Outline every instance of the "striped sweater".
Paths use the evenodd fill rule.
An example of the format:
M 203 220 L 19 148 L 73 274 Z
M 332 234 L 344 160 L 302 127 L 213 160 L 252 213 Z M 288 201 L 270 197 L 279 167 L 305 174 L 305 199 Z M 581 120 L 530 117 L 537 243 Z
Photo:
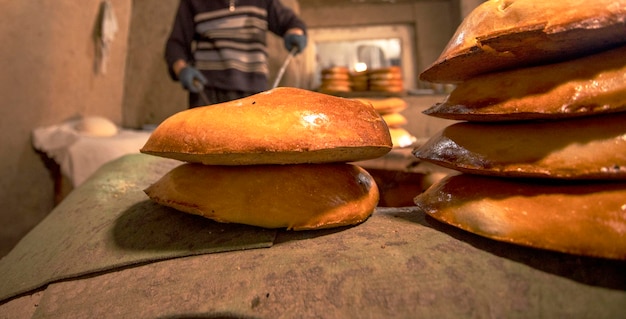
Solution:
M 181 0 L 170 35 L 166 43 L 165 57 L 171 77 L 176 80 L 172 67 L 175 61 L 182 59 L 198 68 L 208 79 L 207 87 L 229 90 L 236 90 L 254 93 L 268 89 L 268 56 L 266 44 L 266 34 L 268 30 L 282 37 L 288 29 L 295 28 L 306 30 L 304 22 L 290 9 L 282 5 L 279 0 Z

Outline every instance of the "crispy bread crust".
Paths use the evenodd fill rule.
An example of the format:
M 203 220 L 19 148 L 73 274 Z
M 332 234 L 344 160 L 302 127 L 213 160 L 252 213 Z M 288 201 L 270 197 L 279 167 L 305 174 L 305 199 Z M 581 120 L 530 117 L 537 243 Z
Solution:
M 626 259 L 626 216 L 624 209 L 626 202 L 626 182 L 552 182 L 514 179 L 494 178 L 467 174 L 446 177 L 415 198 L 416 205 L 426 213 L 440 221 L 479 235 L 496 240 L 532 247 L 588 256 L 618 259 Z
M 579 0 L 546 1 L 526 0 L 490 0 L 476 7 L 463 21 L 437 60 L 419 76 L 424 81 L 443 83 L 459 83 L 477 75 L 497 71 L 553 62 L 585 55 L 611 48 L 626 43 L 626 0 L 599 0 L 593 1 Z
M 439 103 L 424 111 L 424 114 L 455 120 L 480 121 L 495 121 L 541 119 L 553 119 L 585 116 L 597 114 L 626 111 L 626 46 L 577 59 L 554 64 L 488 74 L 473 78 L 457 85 L 443 103 Z
M 616 114 L 555 121 L 484 123 L 461 122 L 450 125 L 432 137 L 424 144 L 412 152 L 417 158 L 460 171 L 470 173 L 495 176 L 553 178 L 564 179 L 597 179 L 626 180 L 626 112 Z
M 359 166 L 344 163 L 240 166 L 205 165 L 193 163 L 187 163 L 175 168 L 145 190 L 146 194 L 157 203 L 177 209 L 181 211 L 206 217 L 220 222 L 244 224 L 269 228 L 284 228 L 298 230 L 328 228 L 356 224 L 366 220 L 373 212 L 379 200 L 379 190 L 372 176 Z
M 374 108 L 360 102 L 301 89 L 278 88 L 241 99 L 214 105 L 186 110 L 173 115 L 158 125 L 140 152 L 192 162 L 217 165 L 295 164 L 304 163 L 345 162 L 376 158 L 388 153 L 392 146 L 391 138 L 386 124 Z

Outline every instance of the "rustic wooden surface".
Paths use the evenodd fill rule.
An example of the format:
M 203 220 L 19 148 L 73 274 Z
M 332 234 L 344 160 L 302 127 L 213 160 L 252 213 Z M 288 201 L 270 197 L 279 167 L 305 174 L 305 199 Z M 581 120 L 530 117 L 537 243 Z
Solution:
M 47 219 L 30 233 L 0 264 L 1 293 L 0 314 L 20 318 L 179 318 L 183 317 L 224 318 L 376 318 L 391 317 L 396 318 L 573 317 L 614 318 L 626 316 L 626 262 L 580 257 L 512 245 L 489 240 L 440 223 L 418 211 L 416 207 L 380 208 L 364 223 L 351 227 L 306 232 L 271 231 L 236 225 L 225 225 L 187 215 L 150 203 L 140 190 L 171 167 L 172 162 L 144 155 L 129 155 L 107 165 L 84 185 L 80 187 Z M 249 238 L 243 244 L 233 245 L 238 236 Z M 102 219 L 79 218 L 80 214 L 98 216 Z M 203 232 L 219 232 L 218 238 Z M 40 285 L 28 280 L 34 277 Z M 115 215 L 106 220 L 103 215 Z M 52 271 L 46 265 L 56 265 Z M 55 252 L 48 247 L 57 245 Z

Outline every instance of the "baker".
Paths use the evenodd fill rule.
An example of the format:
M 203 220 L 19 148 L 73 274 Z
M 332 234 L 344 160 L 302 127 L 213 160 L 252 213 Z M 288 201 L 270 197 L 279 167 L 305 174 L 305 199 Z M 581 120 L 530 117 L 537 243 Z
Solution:
M 165 56 L 170 76 L 181 83 L 184 88 L 189 91 L 189 108 L 203 105 L 219 103 L 248 96 L 268 89 L 268 56 L 266 40 L 267 30 L 284 38 L 284 46 L 289 52 L 293 49 L 298 53 L 303 51 L 307 44 L 306 25 L 292 10 L 282 5 L 279 0 L 218 0 L 214 1 L 194 0 L 180 0 L 172 30 L 166 43 Z M 203 93 L 208 101 L 204 101 Z

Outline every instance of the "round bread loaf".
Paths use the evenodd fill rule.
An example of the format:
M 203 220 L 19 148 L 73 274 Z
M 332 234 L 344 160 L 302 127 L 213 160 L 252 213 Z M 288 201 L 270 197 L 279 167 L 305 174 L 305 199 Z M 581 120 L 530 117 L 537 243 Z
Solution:
M 344 81 L 348 81 L 350 80 L 350 76 L 348 72 L 336 72 L 332 73 L 323 73 L 322 76 L 322 80 L 333 80 Z
M 397 72 L 390 72 L 384 73 L 376 72 L 369 75 L 369 80 L 372 81 L 394 80 L 402 80 L 403 78 L 401 73 Z
M 376 111 L 380 114 L 398 113 L 404 110 L 408 107 L 408 103 L 404 99 L 397 97 L 391 97 L 387 98 L 353 98 L 353 100 L 359 101 L 366 104 L 373 106 Z
M 351 71 L 347 68 L 349 67 L 341 66 L 333 66 L 335 67 L 331 67 L 325 68 L 321 71 L 322 75 L 329 74 L 333 74 L 337 73 L 342 74 L 349 74 L 350 72 Z
M 321 85 L 318 91 L 321 93 L 328 94 L 335 94 L 343 92 L 343 93 L 352 91 L 352 89 L 350 85 L 341 85 L 327 84 L 329 85 Z
M 368 81 L 369 77 L 367 71 L 362 71 L 360 72 L 351 73 L 350 76 L 350 80 L 352 89 L 358 91 L 367 91 L 368 87 Z
M 390 128 L 390 133 L 392 137 L 392 140 L 394 148 L 400 148 L 409 147 L 413 145 L 418 139 L 405 129 L 400 127 L 397 128 Z
M 335 67 L 327 68 L 322 70 L 321 75 L 321 83 L 319 88 L 319 92 L 332 94 L 338 92 L 349 92 L 352 90 L 349 69 L 346 67 L 337 66 Z
M 119 130 L 117 126 L 110 120 L 106 118 L 98 116 L 88 116 L 90 117 L 80 118 L 75 125 L 75 129 L 81 134 L 89 136 L 100 137 L 109 137 L 117 134 Z
M 374 108 L 361 102 L 296 88 L 281 87 L 241 99 L 214 105 L 186 110 L 173 115 L 160 124 L 153 132 L 141 150 L 144 153 L 191 162 L 219 165 L 285 164 L 306 163 L 347 162 L 376 158 L 388 153 L 392 147 L 391 137 L 384 121 Z
M 538 64 L 550 63 L 597 52 L 626 43 L 626 0 L 572 0 L 550 1 L 522 0 L 491 0 L 483 3 L 474 9 L 463 21 L 437 60 L 420 74 L 420 78 L 425 81 L 443 83 L 458 83 L 480 74 Z
M 351 84 L 350 80 L 346 79 L 345 80 L 333 79 L 325 79 L 323 80 L 322 81 L 322 85 L 333 85 L 344 86 L 348 86 Z
M 192 163 L 186 163 L 175 168 L 145 190 L 146 194 L 157 203 L 177 209 L 181 211 L 206 217 L 220 222 L 244 224 L 269 228 L 284 228 L 298 230 L 326 228 L 350 225 L 362 222 L 372 214 L 379 200 L 379 192 L 373 177 L 359 166 L 344 163 L 275 165 L 235 166 L 207 165 Z
M 568 253 L 605 258 L 626 259 L 626 215 L 623 210 L 626 205 L 626 183 L 555 182 L 497 178 L 467 174 L 444 177 L 414 199 L 415 204 L 426 213 L 440 221 L 485 237 L 505 242 Z
M 365 82 L 359 81 L 353 81 L 350 83 L 350 87 L 352 91 L 361 91 L 359 92 L 367 91 L 369 87 L 369 86 L 366 80 Z
M 352 87 L 349 85 L 326 84 L 322 84 L 318 90 L 320 93 L 331 94 L 342 92 L 348 92 L 352 91 Z
M 387 124 L 387 125 L 390 129 L 393 128 L 398 128 L 403 126 L 407 124 L 408 122 L 407 118 L 403 115 L 399 113 L 389 113 L 382 115 L 383 119 Z
M 400 83 L 388 84 L 384 84 L 370 83 L 368 88 L 372 91 L 385 92 L 395 93 L 399 93 L 404 91 L 404 88 L 401 82 Z
M 352 79 L 367 80 L 369 76 L 369 71 L 365 70 L 366 71 L 358 71 L 350 72 L 350 78 Z
M 368 73 L 371 76 L 377 74 L 401 74 L 402 70 L 400 66 L 390 66 L 388 67 L 378 68 L 369 70 Z
M 323 79 L 320 88 L 331 90 L 334 89 L 340 91 L 348 91 L 350 90 L 351 82 L 348 80 Z
M 626 180 L 626 113 L 617 113 L 610 115 L 596 116 L 556 121 L 485 123 L 460 122 L 449 126 L 433 136 L 424 144 L 412 152 L 417 158 L 459 171 L 476 174 L 517 177 L 534 177 L 568 179 L 597 179 Z
M 626 45 L 622 47 L 573 60 L 553 64 L 488 74 L 475 77 L 457 85 L 444 102 L 425 110 L 424 114 L 455 120 L 480 121 L 492 121 L 542 119 L 551 119 L 583 116 L 604 113 L 626 111 Z

